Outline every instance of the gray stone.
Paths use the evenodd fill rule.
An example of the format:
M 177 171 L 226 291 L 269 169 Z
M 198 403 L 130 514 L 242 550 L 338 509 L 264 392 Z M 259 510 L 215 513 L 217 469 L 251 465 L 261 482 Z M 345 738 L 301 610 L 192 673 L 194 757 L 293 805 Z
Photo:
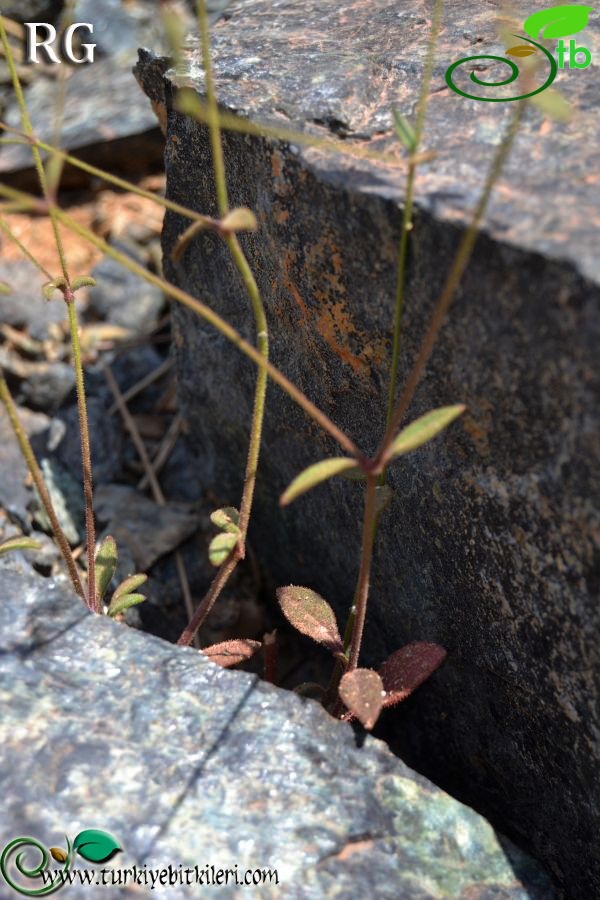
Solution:
M 18 0 L 18 2 L 3 2 L 2 7 L 2 14 L 7 17 L 20 22 L 31 22 L 35 21 L 50 22 L 56 22 L 64 6 L 64 0 Z
M 103 396 L 88 396 L 87 401 L 88 424 L 91 437 L 91 451 L 94 483 L 99 485 L 110 483 L 121 469 L 123 446 L 123 433 L 119 420 L 115 417 L 108 414 L 107 394 Z M 61 423 L 64 428 L 62 435 L 54 447 L 54 457 L 78 479 L 82 471 L 78 408 L 75 403 L 60 410 L 54 418 L 54 423 Z
M 50 301 L 45 300 L 42 293 L 42 286 L 47 280 L 44 276 L 28 259 L 14 261 L 0 261 L 0 280 L 4 281 L 12 288 L 9 295 L 0 294 L 0 321 L 16 328 L 25 328 L 31 337 L 37 340 L 47 340 L 52 325 L 61 324 L 66 320 L 66 307 L 59 293 Z
M 25 462 L 3 406 L 0 411 L 0 505 L 17 524 L 27 533 L 30 528 L 28 507 L 34 495 L 28 484 L 28 470 Z M 36 413 L 20 408 L 18 412 L 19 418 L 30 440 L 36 435 L 40 435 L 47 431 L 49 424 L 49 418 L 41 413 Z
M 411 638 L 438 641 L 449 651 L 445 667 L 384 724 L 411 763 L 485 812 L 509 834 L 536 851 L 571 897 L 599 894 L 600 874 L 589 849 L 598 831 L 598 715 L 595 709 L 598 611 L 594 505 L 599 464 L 592 414 L 596 389 L 600 263 L 597 251 L 598 194 L 592 138 L 598 86 L 589 71 L 563 71 L 558 86 L 577 111 L 572 126 L 543 123 L 540 112 L 530 108 L 490 206 L 470 264 L 408 418 L 447 403 L 465 402 L 468 413 L 442 437 L 396 464 L 390 477 L 395 499 L 381 521 L 363 660 L 374 665 Z M 370 454 L 382 435 L 388 376 L 395 264 L 405 178 L 390 115 L 393 104 L 409 116 L 414 110 L 427 42 L 429 4 L 321 2 L 280 4 L 280 16 L 266 0 L 235 5 L 212 37 L 221 105 L 255 122 L 291 127 L 336 141 L 339 154 L 228 132 L 224 141 L 231 205 L 247 205 L 258 213 L 259 232 L 241 237 L 267 306 L 274 362 Z M 464 100 L 446 88 L 443 75 L 450 61 L 472 53 L 499 52 L 489 6 L 471 3 L 447 10 L 428 109 L 425 149 L 438 149 L 438 158 L 419 169 L 403 332 L 401 380 L 414 359 L 438 293 L 513 106 Z M 278 495 L 305 465 L 340 452 L 276 387 L 271 386 L 251 539 L 277 582 L 307 584 L 331 599 L 343 624 L 353 595 L 362 509 L 361 486 L 336 479 L 280 511 Z M 217 486 L 225 502 L 239 503 L 255 376 L 253 365 L 191 313 L 174 304 L 173 317 L 180 397 L 203 481 Z M 174 111 L 173 94 L 184 83 L 203 91 L 198 52 L 193 46 L 181 73 L 163 75 L 166 63 L 143 56 L 136 72 L 167 124 L 168 197 L 210 215 L 216 211 L 207 131 Z M 202 299 L 252 340 L 251 317 L 241 283 L 219 238 L 202 233 L 175 265 L 170 254 L 186 223 L 168 212 L 163 238 L 165 272 L 171 280 Z M 366 159 L 364 152 L 387 152 L 387 161 Z
M 54 413 L 75 387 L 75 374 L 72 364 L 55 361 L 54 363 L 41 363 L 22 384 L 22 397 L 29 407 L 41 410 L 50 414 Z
M 162 29 L 158 13 L 158 0 L 138 0 L 125 6 L 118 0 L 78 0 L 75 11 L 75 21 L 92 23 L 97 31 L 91 41 L 98 44 L 94 63 L 73 66 L 66 82 L 66 96 L 60 142 L 61 147 L 76 151 L 81 159 L 101 167 L 110 168 L 135 179 L 147 171 L 155 171 L 162 163 L 162 149 L 159 129 L 130 74 L 137 46 L 162 46 Z M 35 72 L 32 82 L 25 90 L 25 97 L 35 132 L 41 140 L 52 143 L 54 139 L 56 111 L 56 75 L 54 71 L 46 75 Z M 10 181 L 16 186 L 30 188 L 36 183 L 30 148 L 9 144 L 0 151 L 0 175 L 14 173 Z M 74 168 L 66 167 L 61 184 L 68 187 L 89 183 L 89 178 Z M 5 115 L 8 124 L 20 128 L 20 113 L 14 95 Z
M 139 277 L 131 273 L 112 259 L 106 258 L 96 266 L 92 274 L 98 284 L 90 290 L 88 312 L 96 315 L 103 320 L 127 329 L 137 335 L 151 330 L 155 325 L 165 301 L 162 291 L 155 286 L 142 281 Z
M 194 650 L 178 648 L 103 618 L 91 616 L 61 582 L 42 579 L 12 562 L 0 562 L 0 635 L 0 689 L 3 711 L 0 734 L 3 750 L 0 778 L 3 800 L 0 847 L 19 836 L 31 836 L 46 846 L 62 847 L 84 828 L 99 828 L 114 835 L 123 851 L 95 871 L 154 868 L 237 868 L 242 878 L 246 869 L 276 869 L 279 882 L 243 891 L 249 897 L 491 898 L 522 900 L 555 896 L 542 870 L 493 831 L 488 822 L 403 765 L 382 743 L 368 736 L 360 747 L 350 726 L 332 720 L 318 705 L 260 682 L 252 675 L 221 670 Z M 198 896 L 198 884 L 152 889 L 157 898 Z M 240 897 L 240 887 L 220 885 L 216 897 Z M 88 885 L 70 887 L 72 897 L 95 896 Z M 138 896 L 131 884 L 119 896 Z M 92 867 L 77 858 L 77 868 Z
M 171 552 L 198 529 L 199 513 L 197 505 L 187 503 L 170 503 L 162 508 L 132 487 L 119 484 L 99 486 L 95 496 L 95 514 L 99 521 L 107 524 L 107 532 L 115 538 L 117 545 L 125 544 L 134 561 L 138 571 L 145 572 L 161 557 Z
M 65 468 L 57 459 L 47 457 L 40 460 L 41 471 L 60 525 L 67 539 L 72 546 L 76 546 L 83 540 L 85 533 L 85 520 L 84 503 L 82 482 L 77 480 L 69 469 Z M 35 491 L 35 502 L 31 504 L 33 512 L 33 519 L 35 523 L 49 534 L 53 534 L 51 523 Z

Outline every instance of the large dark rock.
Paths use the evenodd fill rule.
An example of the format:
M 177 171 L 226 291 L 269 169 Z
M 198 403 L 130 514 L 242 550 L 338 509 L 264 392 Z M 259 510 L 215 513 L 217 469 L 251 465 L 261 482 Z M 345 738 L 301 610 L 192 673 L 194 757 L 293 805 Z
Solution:
M 113 834 L 123 850 L 109 862 L 95 867 L 78 857 L 76 867 L 108 872 L 136 868 L 141 877 L 151 870 L 198 868 L 205 882 L 214 870 L 276 870 L 279 882 L 268 882 L 247 896 L 310 898 L 483 898 L 487 900 L 548 900 L 555 895 L 542 871 L 476 814 L 409 769 L 380 742 L 368 737 L 360 747 L 349 725 L 335 722 L 317 705 L 258 681 L 255 675 L 223 671 L 194 650 L 178 648 L 103 618 L 91 616 L 60 582 L 39 578 L 13 561 L 0 563 L 0 694 L 2 702 L 0 783 L 3 800 L 0 847 L 19 836 L 31 836 L 47 847 L 63 847 L 82 830 L 93 827 Z M 159 898 L 197 897 L 201 881 L 187 886 L 156 883 L 151 894 Z M 240 888 L 221 876 L 219 898 L 240 897 Z M 115 881 L 124 897 L 139 896 L 131 882 Z M 72 886 L 71 897 L 90 897 L 90 886 Z M 35 865 L 40 859 L 31 848 L 24 861 Z
M 395 498 L 381 522 L 363 660 L 375 664 L 408 639 L 437 640 L 448 649 L 448 661 L 438 674 L 386 724 L 408 760 L 477 807 L 544 859 L 571 898 L 600 893 L 600 874 L 589 852 L 598 828 L 596 680 L 598 606 L 593 501 L 599 462 L 593 427 L 600 266 L 597 250 L 598 195 L 592 140 L 598 86 L 589 71 L 563 71 L 557 84 L 576 110 L 572 125 L 550 124 L 534 109 L 528 110 L 511 158 L 495 191 L 471 262 L 408 418 L 442 404 L 463 401 L 469 411 L 446 435 L 395 465 L 390 480 Z M 224 138 L 231 204 L 254 208 L 261 228 L 242 240 L 265 299 L 272 333 L 272 360 L 369 453 L 381 438 L 388 376 L 396 256 L 404 178 L 390 107 L 413 112 L 427 43 L 429 4 L 281 2 L 252 1 L 236 5 L 214 33 L 218 94 L 224 107 L 251 119 L 329 137 L 337 142 L 338 154 L 230 132 Z M 445 88 L 444 71 L 454 58 L 499 50 L 489 5 L 470 3 L 447 11 L 431 91 L 425 147 L 438 149 L 438 158 L 418 170 L 416 219 L 410 251 L 401 376 L 406 377 L 485 173 L 513 110 L 512 104 L 470 102 Z M 362 488 L 341 480 L 330 482 L 281 512 L 277 499 L 294 475 L 310 463 L 339 451 L 278 389 L 271 386 L 251 539 L 279 583 L 305 583 L 329 597 L 344 622 L 356 582 Z M 239 502 L 255 374 L 252 364 L 191 313 L 175 305 L 173 312 L 181 400 L 202 474 L 231 504 Z M 203 92 L 198 50 L 191 48 L 188 63 L 176 76 L 144 54 L 136 74 L 167 120 L 168 197 L 209 214 L 216 212 L 207 132 L 174 110 L 174 93 L 184 83 Z M 170 254 L 186 222 L 167 213 L 163 241 L 167 276 L 205 301 L 251 339 L 251 317 L 243 288 L 222 243 L 210 233 L 198 236 L 177 265 Z M 387 161 L 341 154 L 348 150 L 387 152 Z

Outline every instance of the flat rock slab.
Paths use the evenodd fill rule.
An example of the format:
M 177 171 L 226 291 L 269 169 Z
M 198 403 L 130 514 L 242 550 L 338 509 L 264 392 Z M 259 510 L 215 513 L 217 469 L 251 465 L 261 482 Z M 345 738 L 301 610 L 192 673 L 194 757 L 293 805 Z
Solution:
M 250 870 L 276 868 L 279 882 L 244 892 L 244 896 L 309 898 L 371 896 L 379 898 L 550 898 L 555 896 L 543 872 L 480 817 L 398 761 L 381 742 L 368 736 L 361 747 L 350 726 L 334 722 L 318 705 L 260 682 L 252 675 L 221 670 L 196 651 L 179 648 L 106 619 L 91 616 L 63 584 L 38 577 L 15 561 L 0 563 L 0 691 L 4 710 L 0 730 L 3 753 L 0 776 L 3 800 L 0 845 L 20 836 L 32 836 L 47 846 L 62 847 L 82 829 L 97 828 L 115 835 L 123 850 L 101 869 L 185 868 Z M 198 897 L 198 882 L 188 886 L 155 887 L 153 897 Z M 241 889 L 222 881 L 216 897 L 239 897 Z M 70 897 L 89 897 L 90 886 L 71 887 Z M 120 888 L 119 896 L 139 896 L 132 886 Z M 77 867 L 95 868 L 78 857 Z
M 94 25 L 94 36 L 82 32 L 84 41 L 96 44 L 94 63 L 69 66 L 65 84 L 65 98 L 59 146 L 76 153 L 82 159 L 101 167 L 116 169 L 134 179 L 143 172 L 161 165 L 161 138 L 155 117 L 143 99 L 130 73 L 138 45 L 159 46 L 162 37 L 158 14 L 158 3 L 134 2 L 125 8 L 119 0 L 78 0 L 73 13 L 75 22 L 85 22 Z M 35 78 L 25 91 L 25 97 L 35 133 L 43 142 L 54 143 L 60 109 L 58 105 L 59 91 L 57 74 L 59 65 L 47 67 L 48 73 Z M 26 187 L 36 184 L 30 147 L 21 145 L 6 145 L 0 153 L 0 178 L 12 172 L 11 183 Z M 14 96 L 6 113 L 7 124 L 20 128 L 20 112 Z M 63 186 L 77 185 L 88 177 L 68 166 L 64 175 Z M 29 21 L 49 21 L 35 18 Z
M 593 139 L 598 86 L 590 70 L 566 71 L 555 82 L 576 110 L 570 125 L 547 122 L 535 108 L 528 111 L 482 227 L 481 235 L 409 417 L 448 403 L 465 402 L 468 412 L 442 438 L 406 457 L 390 474 L 395 497 L 380 526 L 364 661 L 375 665 L 408 640 L 433 640 L 448 648 L 448 662 L 387 724 L 409 761 L 480 809 L 542 857 L 571 897 L 600 893 L 600 876 L 589 850 L 598 829 L 598 717 L 595 709 L 598 617 L 594 498 L 599 464 L 596 423 L 599 269 L 597 247 L 598 191 Z M 370 454 L 383 433 L 401 199 L 406 185 L 401 148 L 393 133 L 391 107 L 413 114 L 427 45 L 429 5 L 308 0 L 304 4 L 247 0 L 214 28 L 217 85 L 221 104 L 244 120 L 300 130 L 306 138 L 284 141 L 227 132 L 224 141 L 231 204 L 254 208 L 260 228 L 242 239 L 268 309 L 273 361 Z M 450 62 L 470 54 L 500 51 L 490 4 L 467 3 L 447 9 L 432 85 L 424 145 L 439 156 L 418 170 L 416 215 L 409 259 L 400 378 L 406 377 L 468 218 L 515 105 L 466 100 L 448 89 L 443 76 Z M 344 624 L 355 586 L 362 502 L 361 486 L 336 479 L 281 511 L 278 496 L 304 466 L 340 452 L 277 388 L 271 387 L 251 540 L 279 584 L 307 584 L 331 600 Z M 255 376 L 254 368 L 236 350 L 182 307 L 173 310 L 180 397 L 204 481 L 217 487 L 225 503 L 239 504 Z M 207 131 L 175 111 L 173 94 L 183 85 L 204 91 L 198 51 L 192 46 L 181 72 L 165 72 L 167 64 L 143 54 L 136 73 L 167 123 L 166 160 L 169 198 L 205 213 L 216 212 Z M 199 235 L 176 265 L 170 255 L 187 223 L 168 212 L 163 237 L 167 277 L 207 302 L 251 340 L 254 336 L 244 290 L 221 242 L 211 234 Z M 302 144 L 313 135 L 334 143 L 334 153 Z

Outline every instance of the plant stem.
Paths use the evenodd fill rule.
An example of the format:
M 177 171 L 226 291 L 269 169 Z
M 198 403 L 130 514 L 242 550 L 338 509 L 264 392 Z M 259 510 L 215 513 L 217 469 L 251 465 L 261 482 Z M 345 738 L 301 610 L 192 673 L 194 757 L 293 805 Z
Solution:
M 10 45 L 7 36 L 2 18 L 0 15 L 0 39 L 3 45 L 6 61 L 8 65 L 16 97 L 20 112 L 23 131 L 28 138 L 35 138 L 24 97 L 19 77 Z M 42 190 L 49 204 L 51 200 L 46 177 L 39 150 L 34 141 L 30 141 L 34 164 Z M 50 207 L 50 217 L 63 275 L 68 285 L 69 278 L 62 240 L 58 227 L 58 222 Z
M 102 612 L 100 600 L 96 595 L 95 574 L 95 528 L 93 506 L 93 487 L 90 442 L 84 379 L 74 295 L 70 289 L 64 289 L 64 296 L 68 312 L 74 368 L 76 377 L 76 388 L 79 418 L 85 512 L 86 528 L 86 545 L 88 560 L 88 604 L 91 610 L 99 614 Z
M 187 646 L 191 643 L 199 628 L 211 611 L 213 606 L 239 561 L 238 544 L 219 568 L 207 593 L 197 608 L 191 620 L 182 633 L 177 642 L 179 646 Z
M 362 641 L 366 616 L 375 530 L 376 508 L 376 490 L 378 482 L 377 476 L 370 474 L 367 478 L 363 524 L 360 567 L 356 591 L 356 600 L 351 642 L 350 641 L 348 672 L 357 667 Z
M 58 520 L 52 501 L 30 443 L 25 431 L 19 420 L 17 410 L 4 377 L 0 375 L 0 399 L 5 407 L 14 433 L 38 493 L 41 502 L 50 522 L 53 533 L 68 571 L 75 592 L 85 601 L 85 594 L 79 574 L 70 546 Z
M 178 641 L 187 645 L 204 622 L 238 563 L 245 555 L 245 545 L 255 489 L 262 435 L 268 377 L 266 368 L 259 368 L 256 382 L 249 445 L 239 517 L 240 538 L 237 545 L 218 570 L 209 589 L 187 627 Z M 219 216 L 223 218 L 229 212 L 224 160 L 219 121 L 219 115 L 211 62 L 208 21 L 205 0 L 198 0 L 197 7 L 201 33 L 205 84 L 209 113 L 209 125 L 217 202 Z M 235 265 L 242 279 L 253 310 L 257 340 L 257 350 L 263 360 L 268 363 L 269 348 L 268 327 L 265 310 L 256 281 L 236 235 L 231 233 L 225 239 Z
M 208 115 L 208 124 L 210 136 L 212 154 L 215 186 L 219 216 L 223 218 L 228 211 L 228 201 L 223 150 L 220 131 L 219 112 L 212 67 L 210 48 L 210 34 L 206 4 L 205 0 L 197 0 L 197 13 L 200 29 L 203 65 L 205 80 L 205 87 Z
M 492 190 L 501 172 L 517 133 L 525 108 L 525 103 L 519 102 L 492 163 L 481 195 L 469 224 L 463 235 L 449 272 L 435 306 L 434 311 L 417 357 L 389 423 L 375 459 L 376 465 L 379 469 L 383 469 L 389 460 L 389 449 L 412 398 L 429 359 L 446 314 L 469 261 L 478 233 L 478 229 L 488 204 Z
M 81 448 L 86 526 L 86 540 L 88 560 L 88 587 L 87 600 L 89 608 L 96 613 L 101 612 L 100 601 L 96 596 L 95 575 L 95 530 L 93 508 L 93 489 L 90 447 L 86 400 L 74 295 L 71 289 L 71 282 L 58 222 L 57 208 L 55 200 L 60 172 L 55 173 L 57 180 L 50 188 L 39 150 L 35 143 L 35 137 L 12 53 L 1 15 L 0 18 L 0 39 L 3 45 L 21 115 L 21 122 L 24 133 L 31 141 L 31 148 L 41 188 L 47 202 L 58 255 L 65 283 L 62 292 L 67 306 L 76 380 Z
M 257 375 L 249 446 L 240 511 L 239 524 L 241 535 L 242 547 L 245 544 L 255 488 L 262 434 L 268 377 L 266 368 L 259 368 Z M 256 282 L 236 236 L 232 235 L 227 238 L 228 246 L 238 269 L 244 281 L 254 314 L 258 351 L 263 359 L 268 363 L 269 353 L 268 327 L 264 308 Z
M 390 381 L 386 421 L 386 428 L 389 427 L 394 410 L 399 362 L 402 318 L 404 308 L 406 285 L 406 266 L 409 242 L 409 236 L 413 226 L 412 219 L 415 177 L 418 163 L 417 153 L 420 145 L 424 126 L 427 103 L 433 71 L 435 50 L 441 23 L 443 0 L 436 0 L 434 9 L 426 59 L 420 87 L 414 134 L 414 142 L 410 150 L 406 188 L 398 253 L 392 358 L 390 370 Z

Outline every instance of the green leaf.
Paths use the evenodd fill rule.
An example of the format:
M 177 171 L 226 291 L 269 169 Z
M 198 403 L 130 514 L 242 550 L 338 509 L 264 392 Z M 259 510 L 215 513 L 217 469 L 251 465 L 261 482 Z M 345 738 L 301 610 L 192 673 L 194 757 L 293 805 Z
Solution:
M 255 214 L 249 209 L 245 207 L 242 207 L 231 210 L 220 222 L 220 226 L 223 231 L 234 233 L 240 231 L 256 231 L 258 227 L 258 223 Z
M 53 295 L 56 290 L 66 287 L 67 283 L 65 278 L 62 276 L 46 283 L 42 287 L 42 291 L 43 295 L 46 300 L 51 300 Z
M 356 460 L 346 457 L 339 457 L 318 462 L 308 467 L 295 478 L 280 498 L 280 505 L 285 507 L 299 496 L 324 481 L 356 467 Z
M 101 600 L 104 596 L 114 575 L 116 568 L 118 556 L 117 546 L 113 537 L 109 535 L 105 537 L 96 553 L 95 560 L 95 584 L 97 597 Z
M 531 102 L 535 104 L 546 117 L 561 122 L 568 122 L 572 116 L 572 107 L 564 97 L 556 90 L 552 88 L 549 88 L 531 98 Z
M 12 288 L 9 284 L 4 281 L 0 281 L 0 294 L 5 295 L 10 295 L 12 292 Z
M 135 574 L 130 576 L 120 583 L 112 595 L 112 601 L 116 601 L 122 597 L 133 592 L 147 581 L 147 575 L 143 574 Z
M 143 602 L 147 599 L 144 595 L 135 593 L 127 593 L 118 598 L 113 598 L 107 611 L 107 615 L 112 618 L 123 612 L 127 609 Z
M 24 550 L 38 550 L 42 549 L 42 545 L 34 539 L 24 536 L 18 536 L 5 540 L 0 546 L 0 555 L 13 551 Z
M 211 522 L 217 527 L 226 532 L 233 534 L 240 534 L 239 523 L 239 514 L 238 510 L 232 507 L 225 507 L 215 510 L 210 516 Z
M 238 542 L 238 534 L 234 534 L 226 532 L 222 532 L 213 538 L 209 546 L 209 559 L 211 564 L 218 567 L 226 560 Z
M 526 33 L 532 38 L 537 40 L 540 32 L 544 28 L 541 37 L 547 39 L 553 39 L 560 38 L 574 34 L 585 28 L 588 22 L 589 13 L 594 7 L 573 4 L 549 7 L 533 14 L 526 19 L 523 26 Z
M 343 653 L 343 643 L 338 628 L 334 612 L 328 602 L 316 592 L 308 588 L 293 585 L 280 588 L 275 592 L 282 611 L 288 620 L 299 632 L 324 645 L 334 653 Z
M 114 854 L 122 849 L 112 835 L 103 831 L 93 829 L 89 829 L 79 833 L 73 843 L 73 848 L 87 861 L 99 863 L 105 862 L 111 858 Z
M 379 674 L 372 670 L 359 668 L 344 674 L 339 685 L 339 693 L 340 697 L 350 712 L 357 717 L 367 730 L 371 730 L 375 724 L 383 706 L 383 701 L 385 693 L 382 680 Z
M 455 419 L 464 412 L 466 407 L 462 404 L 443 407 L 431 411 L 420 417 L 400 432 L 394 440 L 389 451 L 389 459 L 405 454 L 419 447 L 429 441 L 444 429 Z
M 96 280 L 90 276 L 82 276 L 73 280 L 71 284 L 71 288 L 74 293 L 81 288 L 86 286 L 91 287 L 96 286 Z
M 405 116 L 395 109 L 392 110 L 395 130 L 401 142 L 408 151 L 413 152 L 416 148 L 416 135 L 412 126 Z

